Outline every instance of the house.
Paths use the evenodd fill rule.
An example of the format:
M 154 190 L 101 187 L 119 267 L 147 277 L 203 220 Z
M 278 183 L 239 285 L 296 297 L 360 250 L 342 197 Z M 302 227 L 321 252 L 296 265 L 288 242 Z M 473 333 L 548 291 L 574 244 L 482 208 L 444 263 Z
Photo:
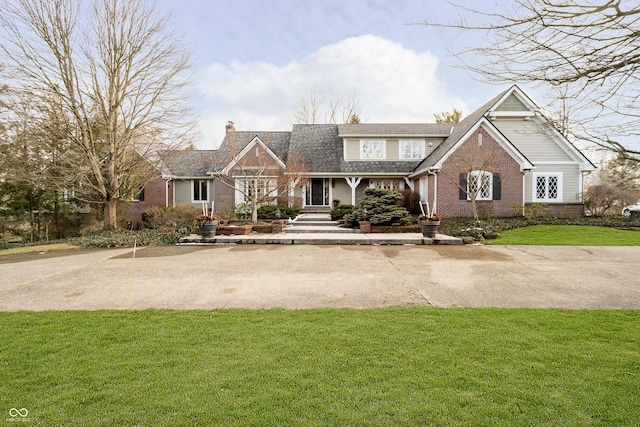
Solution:
M 231 122 L 219 150 L 191 150 L 166 155 L 163 178 L 168 182 L 165 198 L 157 203 L 212 205 L 215 211 L 223 214 L 259 196 L 271 196 L 261 199 L 297 204 L 304 210 L 328 210 L 337 204 L 357 204 L 368 187 L 396 190 L 410 189 L 419 192 L 423 205 L 430 211 L 448 217 L 468 217 L 476 214 L 499 217 L 512 216 L 526 206 L 544 204 L 549 216 L 578 217 L 583 215 L 582 193 L 585 174 L 595 170 L 595 166 L 542 115 L 539 107 L 515 84 L 456 124 L 415 123 L 411 124 L 336 124 L 293 125 L 292 130 L 284 132 L 259 132 L 236 131 Z M 281 185 L 286 180 L 289 187 Z

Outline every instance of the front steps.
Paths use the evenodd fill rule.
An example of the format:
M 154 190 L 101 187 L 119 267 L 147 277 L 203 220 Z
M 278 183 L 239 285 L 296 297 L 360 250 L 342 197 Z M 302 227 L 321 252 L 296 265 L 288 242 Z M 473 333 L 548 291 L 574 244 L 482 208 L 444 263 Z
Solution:
M 283 231 L 285 233 L 315 233 L 348 234 L 356 233 L 354 229 L 339 227 L 337 221 L 332 221 L 330 215 L 325 213 L 304 213 L 301 214 L 293 220 L 289 220 Z

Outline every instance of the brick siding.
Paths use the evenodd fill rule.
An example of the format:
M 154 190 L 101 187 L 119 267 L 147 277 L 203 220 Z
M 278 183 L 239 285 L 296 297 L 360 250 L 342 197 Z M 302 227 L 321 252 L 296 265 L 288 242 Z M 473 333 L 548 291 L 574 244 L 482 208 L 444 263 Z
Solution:
M 446 217 L 473 217 L 472 203 L 468 200 L 460 200 L 460 188 L 459 184 L 460 174 L 475 170 L 484 170 L 494 173 L 499 173 L 501 177 L 501 199 L 489 201 L 476 201 L 477 209 L 480 217 L 506 217 L 515 215 L 514 206 L 522 205 L 523 199 L 523 174 L 520 170 L 520 165 L 481 127 L 477 132 L 472 135 L 443 163 L 442 170 L 438 173 L 437 192 L 437 213 Z M 430 178 L 429 187 L 430 193 L 434 188 L 433 178 Z M 482 132 L 482 145 L 478 144 L 478 136 Z
M 124 201 L 119 204 L 119 210 L 118 214 L 121 226 L 127 228 L 139 228 L 142 220 L 142 213 L 147 210 L 157 207 L 164 207 L 166 204 L 166 187 L 168 184 L 169 206 L 173 205 L 173 181 L 165 181 L 162 177 L 157 177 L 148 182 L 144 188 L 144 200 L 140 201 Z

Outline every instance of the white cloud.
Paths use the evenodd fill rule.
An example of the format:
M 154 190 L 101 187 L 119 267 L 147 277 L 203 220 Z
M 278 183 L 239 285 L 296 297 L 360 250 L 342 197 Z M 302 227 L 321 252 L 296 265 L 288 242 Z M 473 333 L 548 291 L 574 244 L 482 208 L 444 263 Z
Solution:
M 434 113 L 459 108 L 468 113 L 464 101 L 450 94 L 443 81 L 436 76 L 439 60 L 429 52 L 416 52 L 401 45 L 376 36 L 365 35 L 346 39 L 336 44 L 324 47 L 297 62 L 292 62 L 282 67 L 266 62 L 219 64 L 212 64 L 200 73 L 198 87 L 201 98 L 201 125 L 204 138 L 198 145 L 201 149 L 217 147 L 224 136 L 224 126 L 227 120 L 235 121 L 237 130 L 291 130 L 291 118 L 299 103 L 300 97 L 314 88 L 319 97 L 326 101 L 340 97 L 355 97 L 364 122 L 432 122 Z

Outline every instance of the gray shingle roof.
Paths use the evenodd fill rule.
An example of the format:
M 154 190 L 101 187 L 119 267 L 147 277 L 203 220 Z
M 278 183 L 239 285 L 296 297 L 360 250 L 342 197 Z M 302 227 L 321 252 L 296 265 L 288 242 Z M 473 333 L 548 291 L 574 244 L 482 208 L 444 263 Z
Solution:
M 452 129 L 452 124 L 422 123 L 403 123 L 369 124 L 366 123 L 362 124 L 338 124 L 338 132 L 341 137 L 355 137 L 378 136 L 408 136 L 415 137 L 420 136 L 425 137 L 434 136 L 445 137 L 449 135 Z
M 336 172 L 340 172 L 340 166 L 343 156 L 343 149 L 342 140 L 338 135 L 338 129 L 337 125 L 326 124 L 312 125 L 295 124 L 292 131 L 290 145 L 290 150 L 298 155 L 302 159 L 308 167 L 308 171 L 317 173 Z
M 163 151 L 159 152 L 166 167 L 169 175 L 181 177 L 207 177 L 207 173 L 211 166 L 212 161 L 216 156 L 216 150 L 186 150 L 182 151 Z
M 343 142 L 338 130 L 342 125 L 327 124 L 313 125 L 304 125 L 298 124 L 293 126 L 290 148 L 292 152 L 296 150 L 305 160 L 311 173 L 372 174 L 382 173 L 393 174 L 402 174 L 411 173 L 420 161 L 344 161 Z

